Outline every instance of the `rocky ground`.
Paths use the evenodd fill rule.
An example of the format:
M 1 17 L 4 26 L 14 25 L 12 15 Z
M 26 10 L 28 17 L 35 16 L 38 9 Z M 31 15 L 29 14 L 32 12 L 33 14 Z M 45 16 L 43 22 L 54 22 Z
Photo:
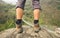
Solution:
M 38 32 L 40 33 L 34 33 L 34 31 L 32 27 L 27 26 L 23 26 L 24 32 L 22 33 L 17 33 L 15 30 L 15 28 L 8 29 L 4 31 L 0 32 L 0 38 L 60 38 L 60 34 L 59 36 L 57 36 L 53 33 L 48 32 L 45 28 L 43 28 Z

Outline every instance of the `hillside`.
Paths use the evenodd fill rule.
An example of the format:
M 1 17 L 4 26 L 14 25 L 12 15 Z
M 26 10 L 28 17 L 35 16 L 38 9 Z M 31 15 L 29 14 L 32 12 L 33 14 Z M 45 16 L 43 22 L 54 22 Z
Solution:
M 49 29 L 54 29 L 58 27 L 60 27 L 60 0 L 40 0 L 41 4 L 40 2 L 42 10 L 41 9 L 40 17 L 39 21 L 40 19 L 39 24 L 42 25 L 46 25 Z M 3 30 L 10 28 L 15 27 L 15 18 L 16 20 L 15 16 L 15 12 L 16 14 L 15 9 L 15 5 L 13 5 L 5 3 L 1 0 L 0 1 L 0 31 Z M 27 0 L 24 12 L 24 16 L 23 19 L 27 22 L 33 24 L 32 21 L 33 23 L 33 16 L 32 11 L 33 13 L 32 5 L 30 0 Z M 26 25 L 26 23 L 22 23 L 25 25 Z M 2 5 L 2 3 L 3 3 L 3 4 Z M 2 17 L 1 18 L 1 16 L 2 16 Z M 51 27 L 52 27 L 53 28 L 51 28 Z
M 32 28 L 33 24 L 33 11 L 32 4 L 30 0 L 27 0 L 24 12 L 23 21 L 23 23 L 24 27 L 23 25 L 24 31 L 24 32 L 20 34 L 21 33 L 16 33 L 15 28 L 15 24 L 16 16 L 15 18 L 16 14 L 16 13 L 15 9 L 16 11 L 15 5 L 8 4 L 1 0 L 0 1 L 0 38 L 56 38 L 60 38 L 60 29 L 55 29 L 59 27 L 60 27 L 60 0 L 40 0 L 40 4 L 42 9 L 40 15 L 39 24 L 40 24 L 42 29 L 38 32 L 40 33 L 34 33 L 34 29 Z M 25 25 L 26 25 L 26 26 L 25 27 Z M 10 28 L 10 29 L 9 30 L 9 28 Z M 24 36 L 25 37 L 23 37 L 23 36 Z

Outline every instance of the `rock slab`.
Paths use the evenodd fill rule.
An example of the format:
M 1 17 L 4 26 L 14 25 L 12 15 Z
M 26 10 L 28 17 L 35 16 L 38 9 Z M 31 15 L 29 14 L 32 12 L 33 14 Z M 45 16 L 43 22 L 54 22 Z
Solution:
M 46 30 L 43 28 L 37 33 L 35 33 L 33 28 L 28 26 L 24 26 L 23 29 L 24 30 L 23 33 L 17 33 L 15 30 L 15 28 L 11 28 L 7 30 L 0 32 L 0 38 L 60 38 L 60 37 L 55 36 L 54 34 L 50 33 Z

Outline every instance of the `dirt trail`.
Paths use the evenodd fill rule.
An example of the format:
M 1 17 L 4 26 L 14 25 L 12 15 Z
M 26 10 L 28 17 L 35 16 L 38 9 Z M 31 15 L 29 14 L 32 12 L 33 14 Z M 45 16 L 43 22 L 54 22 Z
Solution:
M 42 28 L 39 32 L 40 33 L 34 33 L 34 31 L 32 27 L 27 26 L 23 26 L 24 32 L 22 33 L 16 33 L 15 28 L 13 28 L 0 32 L 0 38 L 60 38 L 60 37 L 57 36 L 52 33 L 48 32 L 46 29 Z

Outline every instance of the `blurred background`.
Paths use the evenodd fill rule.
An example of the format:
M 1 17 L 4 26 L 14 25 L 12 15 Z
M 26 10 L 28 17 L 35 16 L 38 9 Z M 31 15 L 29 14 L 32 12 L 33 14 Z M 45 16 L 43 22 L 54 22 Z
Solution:
M 60 27 L 60 0 L 40 0 L 40 4 L 42 9 L 40 15 L 39 24 L 42 26 L 47 26 L 49 30 L 50 28 L 51 30 L 56 28 L 59 27 Z M 15 12 L 16 8 L 16 6 L 15 8 L 17 0 L 0 0 L 0 31 L 11 28 L 15 27 L 15 19 L 16 19 L 15 15 L 16 11 Z M 26 22 L 31 23 L 33 22 L 33 11 L 32 4 L 30 0 L 27 0 L 25 5 L 24 16 L 23 18 Z M 23 25 L 25 25 L 27 24 L 23 22 Z

